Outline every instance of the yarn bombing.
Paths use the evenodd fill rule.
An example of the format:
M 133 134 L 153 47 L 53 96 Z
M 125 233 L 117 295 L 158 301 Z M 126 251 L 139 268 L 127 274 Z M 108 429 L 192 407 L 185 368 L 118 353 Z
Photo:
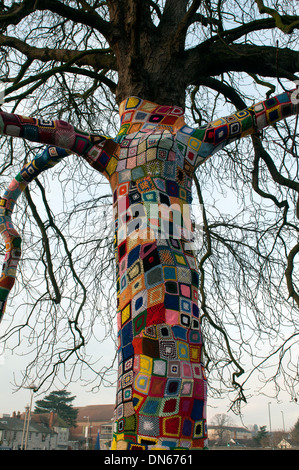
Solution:
M 0 112 L 0 133 L 49 145 L 44 152 L 27 164 L 12 182 L 0 201 L 0 229 L 6 245 L 6 253 L 0 285 L 0 308 L 3 315 L 9 292 L 15 280 L 18 261 L 21 255 L 21 240 L 12 223 L 11 216 L 16 200 L 28 184 L 42 171 L 46 170 L 71 153 L 81 156 L 95 169 L 105 175 L 112 186 L 115 228 L 114 246 L 117 272 L 118 376 L 112 450 L 187 449 L 204 449 L 207 445 L 206 410 L 207 384 L 202 359 L 202 340 L 198 299 L 199 278 L 193 242 L 194 234 L 190 214 L 193 175 L 197 168 L 216 152 L 235 140 L 257 132 L 272 123 L 297 113 L 297 105 L 291 101 L 291 92 L 287 92 L 195 129 L 185 123 L 183 109 L 175 106 L 163 106 L 132 96 L 120 103 L 120 132 L 113 138 L 88 134 L 61 120 L 51 122 Z

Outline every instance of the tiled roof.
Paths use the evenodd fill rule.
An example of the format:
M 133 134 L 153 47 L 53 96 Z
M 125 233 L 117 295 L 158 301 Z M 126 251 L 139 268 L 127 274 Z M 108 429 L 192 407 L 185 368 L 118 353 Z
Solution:
M 23 430 L 24 426 L 24 420 L 17 418 L 6 417 L 0 419 L 0 430 L 21 431 Z M 49 433 L 53 434 L 54 432 L 46 426 L 42 424 L 39 424 L 35 422 L 31 419 L 29 425 L 29 431 L 32 432 Z
M 77 422 L 86 422 L 86 418 L 83 417 L 89 416 L 89 422 L 102 422 L 100 423 L 108 422 L 112 419 L 115 406 L 115 404 L 108 404 L 104 405 L 90 405 L 82 407 L 75 407 L 78 409 L 78 413 Z
M 212 425 L 208 425 L 208 429 L 212 430 L 213 429 L 217 430 L 220 429 L 224 429 L 229 431 L 242 432 L 250 433 L 251 435 L 251 431 L 250 430 L 243 427 L 235 426 L 226 426 Z

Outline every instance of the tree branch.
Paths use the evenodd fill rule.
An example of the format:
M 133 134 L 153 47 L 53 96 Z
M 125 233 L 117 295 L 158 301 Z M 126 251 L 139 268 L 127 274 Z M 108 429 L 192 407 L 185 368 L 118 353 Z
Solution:
M 13 24 L 16 25 L 27 16 L 39 10 L 41 11 L 48 10 L 76 23 L 80 23 L 95 29 L 98 31 L 109 41 L 113 34 L 113 28 L 109 23 L 102 19 L 100 15 L 94 11 L 83 9 L 73 8 L 60 1 L 54 0 L 49 1 L 45 0 L 25 0 L 22 2 L 13 4 L 11 8 L 5 13 L 0 16 L 0 21 L 3 27 Z
M 213 320 L 211 316 L 208 311 L 206 303 L 206 298 L 204 285 L 205 281 L 205 277 L 204 264 L 207 260 L 212 254 L 212 249 L 211 234 L 210 232 L 203 199 L 199 182 L 196 176 L 194 176 L 194 180 L 199 200 L 199 202 L 202 206 L 203 210 L 203 229 L 206 235 L 207 243 L 207 248 L 206 252 L 201 259 L 199 263 L 199 270 L 201 278 L 199 289 L 201 296 L 201 303 L 200 307 L 203 312 L 202 318 L 207 318 L 208 322 L 218 331 L 220 332 L 224 339 L 228 354 L 231 361 L 233 363 L 237 370 L 233 372 L 232 377 L 232 383 L 234 387 L 238 389 L 238 400 L 246 402 L 246 400 L 242 386 L 237 382 L 237 378 L 244 374 L 244 370 L 235 358 L 232 350 L 230 344 L 229 338 L 225 330 Z
M 283 77 L 293 81 L 297 79 L 296 73 L 299 71 L 299 52 L 286 48 L 279 50 L 279 60 L 277 64 L 277 51 L 276 47 L 266 46 L 260 46 L 245 44 L 234 44 L 229 46 L 219 41 L 209 45 L 205 43 L 185 52 L 184 58 L 185 62 L 185 79 L 187 84 L 197 85 L 199 81 L 199 76 L 214 76 L 229 72 L 243 72 L 251 74 L 255 74 L 267 77 Z
M 36 207 L 33 201 L 28 187 L 24 191 L 27 201 L 32 212 L 33 216 L 36 221 L 39 228 L 42 236 L 42 240 L 47 262 L 46 261 L 47 266 L 47 270 L 54 290 L 55 296 L 53 300 L 56 304 L 60 303 L 61 299 L 61 294 L 55 277 L 51 255 L 50 249 L 50 245 L 45 226 L 41 219 L 39 215 Z
M 115 93 L 116 85 L 112 80 L 108 79 L 105 75 L 81 68 L 73 67 L 69 66 L 69 63 L 59 67 L 54 67 L 49 70 L 45 72 L 37 74 L 26 79 L 13 85 L 5 90 L 5 95 L 8 95 L 24 87 L 26 87 L 32 83 L 35 83 L 31 88 L 27 88 L 21 95 L 15 96 L 10 97 L 5 99 L 5 102 L 13 101 L 24 98 L 25 96 L 29 96 L 32 92 L 45 82 L 48 78 L 55 75 L 59 73 L 70 73 L 85 76 L 92 78 L 98 82 L 102 83 L 108 86 L 113 93 Z
M 64 49 L 59 49 L 39 48 L 31 46 L 17 38 L 0 34 L 0 46 L 12 47 L 22 53 L 30 60 L 39 60 L 43 62 L 54 61 L 60 62 L 75 63 L 79 66 L 87 65 L 97 69 L 98 70 L 102 68 L 116 70 L 116 64 L 115 59 L 110 49 L 96 49 L 83 51 Z
M 262 14 L 266 13 L 272 16 L 275 22 L 276 27 L 277 27 L 282 31 L 288 34 L 292 32 L 293 32 L 294 29 L 299 27 L 299 16 L 295 17 L 287 15 L 285 15 L 281 16 L 276 10 L 265 6 L 263 2 L 263 0 L 255 0 L 256 3 L 259 9 L 259 12 Z

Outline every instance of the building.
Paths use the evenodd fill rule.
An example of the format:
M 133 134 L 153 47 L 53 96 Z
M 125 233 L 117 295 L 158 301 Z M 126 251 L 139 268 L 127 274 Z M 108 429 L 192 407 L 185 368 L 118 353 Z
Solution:
M 283 438 L 277 445 L 277 448 L 282 449 L 290 449 L 292 448 L 292 444 L 290 442 Z
M 60 419 L 59 419 L 55 413 L 51 412 L 51 413 L 32 414 L 31 419 L 35 422 L 48 427 L 57 434 L 56 450 L 69 450 L 69 427 L 65 425 L 65 423 Z
M 100 450 L 109 450 L 111 447 L 113 427 L 113 416 L 115 405 L 92 405 L 78 408 L 77 427 L 68 428 L 54 413 L 37 414 L 31 413 L 29 424 L 26 418 L 26 413 L 13 413 L 13 416 L 7 415 L 0 416 L 0 447 L 15 450 L 63 450 L 94 449 L 99 435 Z
M 212 425 L 208 426 L 209 440 L 209 445 L 241 445 L 247 443 L 252 440 L 252 432 L 244 427 L 232 426 L 223 426 Z
M 30 450 L 50 450 L 57 449 L 57 433 L 44 424 L 37 423 L 32 420 L 29 422 L 23 418 L 25 417 L 19 413 L 13 415 L 13 417 L 5 415 L 0 419 L 0 446 L 15 450 L 19 450 L 23 449 Z
M 72 443 L 81 449 L 94 449 L 99 432 L 100 446 L 101 450 L 109 450 L 111 447 L 113 428 L 113 416 L 115 405 L 113 404 L 109 405 L 91 405 L 78 408 L 77 426 L 70 428 L 70 443 Z

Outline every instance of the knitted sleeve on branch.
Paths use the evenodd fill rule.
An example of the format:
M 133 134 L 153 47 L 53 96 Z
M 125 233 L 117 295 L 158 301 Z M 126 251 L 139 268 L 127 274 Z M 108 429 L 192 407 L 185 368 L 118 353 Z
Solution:
M 107 138 L 103 136 L 93 136 L 85 132 L 62 120 L 51 120 L 47 121 L 42 119 L 14 114 L 0 111 L 0 134 L 26 139 L 26 140 L 59 147 L 79 155 L 86 155 L 92 150 L 95 141 L 104 140 Z
M 181 128 L 178 134 L 178 141 L 185 141 L 188 134 L 188 144 L 198 157 L 197 163 L 201 164 L 218 151 L 227 145 L 248 135 L 256 133 L 269 126 L 298 112 L 298 99 L 296 96 L 296 91 L 292 90 L 262 101 L 228 116 L 218 119 L 196 129 L 193 129 L 186 125 Z

